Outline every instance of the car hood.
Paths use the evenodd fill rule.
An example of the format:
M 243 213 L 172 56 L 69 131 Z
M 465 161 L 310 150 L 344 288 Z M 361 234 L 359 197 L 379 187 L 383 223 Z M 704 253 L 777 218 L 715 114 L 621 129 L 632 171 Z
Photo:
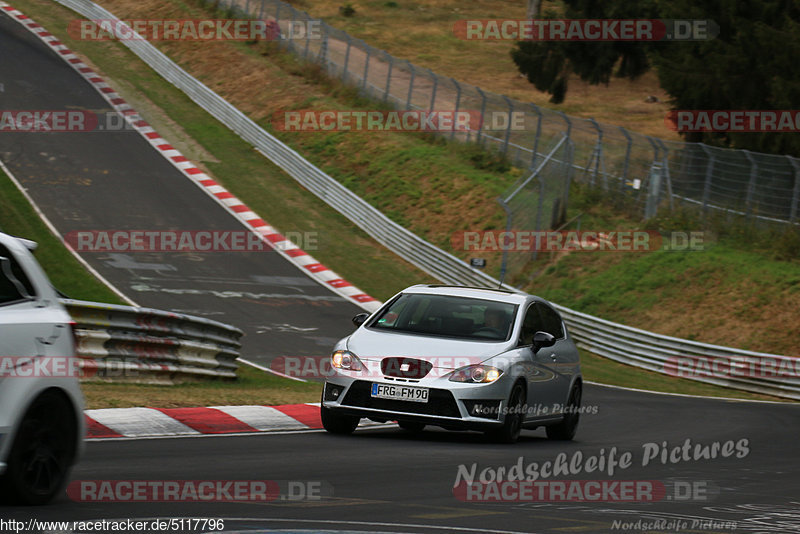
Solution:
M 436 367 L 458 367 L 468 364 L 478 363 L 510 349 L 512 344 L 510 341 L 496 342 L 487 342 L 440 337 L 370 330 L 365 328 L 360 328 L 347 339 L 347 349 L 363 360 L 380 360 L 387 357 L 406 357 L 429 361 Z

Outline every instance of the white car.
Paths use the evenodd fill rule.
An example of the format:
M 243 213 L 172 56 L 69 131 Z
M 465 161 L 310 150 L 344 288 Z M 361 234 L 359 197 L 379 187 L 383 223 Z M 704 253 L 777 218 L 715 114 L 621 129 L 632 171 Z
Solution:
M 35 243 L 0 233 L 0 490 L 3 500 L 25 504 L 44 504 L 51 500 L 64 489 L 70 469 L 82 451 L 85 426 L 83 411 L 84 403 L 75 369 L 75 355 L 74 324 L 44 272 L 31 253 Z
M 353 320 L 360 328 L 336 344 L 331 359 L 333 375 L 326 379 L 321 402 L 321 419 L 326 430 L 333 433 L 351 433 L 362 417 L 379 422 L 396 421 L 405 430 L 420 431 L 428 424 L 454 430 L 481 430 L 504 442 L 516 442 L 522 428 L 545 427 L 550 439 L 573 439 L 579 420 L 582 384 L 578 351 L 557 311 L 546 301 L 538 297 L 501 290 L 435 285 L 417 285 L 402 291 L 371 315 L 359 314 Z

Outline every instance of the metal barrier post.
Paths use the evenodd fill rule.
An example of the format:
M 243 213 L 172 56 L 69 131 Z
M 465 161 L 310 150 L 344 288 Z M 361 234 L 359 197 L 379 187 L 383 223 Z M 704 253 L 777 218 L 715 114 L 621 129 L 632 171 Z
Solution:
M 530 164 L 531 168 L 535 167 L 537 156 L 538 158 L 538 146 L 541 134 L 542 120 L 542 114 L 538 106 L 534 104 L 531 104 L 532 109 L 533 109 L 537 116 L 537 127 L 534 141 L 534 145 L 532 151 L 531 163 Z
M 800 201 L 800 163 L 794 158 L 787 156 L 794 170 L 794 175 L 795 181 L 793 189 L 792 198 L 789 221 L 794 223 L 797 218 L 798 204 Z
M 365 66 L 364 67 L 362 82 L 362 91 L 366 91 L 366 86 L 368 74 L 370 58 L 371 54 L 371 47 L 365 44 L 366 52 Z
M 757 178 L 758 170 L 758 165 L 750 151 L 744 150 L 745 155 L 750 163 L 750 173 L 747 188 L 745 204 L 745 213 L 748 218 L 752 213 L 753 196 L 755 189 L 755 182 Z
M 510 138 L 512 120 L 513 114 L 513 104 L 509 98 L 504 95 L 503 97 L 507 104 L 509 109 L 508 114 L 507 120 L 507 124 L 504 141 L 502 149 L 502 154 L 506 156 L 507 152 Z
M 620 192 L 624 191 L 625 186 L 629 170 L 629 166 L 631 150 L 633 142 L 631 137 L 625 128 L 620 126 L 619 129 L 625 137 L 627 142 L 622 174 L 620 182 Z
M 435 108 L 435 101 L 437 93 L 438 77 L 431 69 L 427 69 L 431 76 L 433 80 L 432 97 L 431 95 L 430 109 L 432 112 Z
M 485 93 L 479 88 L 475 86 L 475 88 L 482 97 L 482 101 L 480 114 L 481 120 L 481 126 L 478 130 L 476 134 L 476 143 L 481 144 L 482 131 L 485 119 L 486 99 Z
M 390 90 L 390 86 L 391 80 L 394 61 L 394 57 L 387 53 L 384 54 L 388 57 L 388 63 L 389 65 L 387 74 L 385 90 L 383 100 L 385 102 L 387 101 Z
M 458 117 L 458 113 L 460 108 L 461 92 L 461 88 L 459 83 L 455 79 L 451 78 L 451 80 L 454 84 L 457 92 L 456 96 L 455 111 L 455 116 Z M 456 128 L 455 129 L 455 125 L 451 133 L 450 138 L 453 140 Z M 467 129 L 467 140 L 469 140 L 470 132 L 469 126 Z
M 715 160 L 715 156 L 710 151 L 706 145 L 700 142 L 699 146 L 707 156 L 709 160 L 707 164 L 704 187 L 702 201 L 702 205 L 704 216 L 708 211 L 708 203 L 710 196 L 711 182 Z
M 343 66 L 341 79 L 343 83 L 346 79 L 349 60 L 350 53 L 352 42 L 352 40 L 348 33 L 344 35 L 346 35 L 347 45 L 344 64 Z
M 408 65 L 411 72 L 411 78 L 409 84 L 406 106 L 406 110 L 411 110 L 411 101 L 413 92 L 413 88 L 415 79 L 415 70 L 412 64 L 408 61 L 406 61 Z

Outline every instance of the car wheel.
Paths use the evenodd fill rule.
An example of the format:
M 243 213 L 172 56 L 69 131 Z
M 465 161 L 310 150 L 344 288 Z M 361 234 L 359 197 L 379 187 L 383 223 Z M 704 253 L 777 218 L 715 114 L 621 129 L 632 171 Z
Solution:
M 39 396 L 27 410 L 21 422 L 8 457 L 8 467 L 0 482 L 3 489 L 4 499 L 27 505 L 41 505 L 50 502 L 64 487 L 68 478 L 69 471 L 74 459 L 77 428 L 70 406 L 59 393 L 49 391 Z
M 546 433 L 548 438 L 552 440 L 572 440 L 576 432 L 578 426 L 580 415 L 579 411 L 581 403 L 581 386 L 576 384 L 570 393 L 566 408 L 568 412 L 560 423 L 556 425 L 546 427 Z
M 353 416 L 341 415 L 337 414 L 332 410 L 323 406 L 322 405 L 320 410 L 322 423 L 325 430 L 334 434 L 351 434 L 358 425 L 360 418 Z
M 526 398 L 526 394 L 522 383 L 517 383 L 513 387 L 509 397 L 508 405 L 509 411 L 501 428 L 490 432 L 489 436 L 497 441 L 505 443 L 513 443 L 517 441 L 521 432 L 524 415 L 524 409 Z
M 424 429 L 426 425 L 422 423 L 410 421 L 398 421 L 398 426 L 402 429 L 406 431 L 416 433 L 420 432 Z

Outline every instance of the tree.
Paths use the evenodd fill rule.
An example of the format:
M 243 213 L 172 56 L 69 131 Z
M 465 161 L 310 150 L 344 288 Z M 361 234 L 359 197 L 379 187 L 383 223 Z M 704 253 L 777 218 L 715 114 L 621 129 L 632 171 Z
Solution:
M 647 0 L 634 5 L 623 0 L 563 0 L 566 8 L 563 18 L 575 19 L 632 18 L 714 20 L 721 31 L 714 39 L 700 41 L 618 42 L 524 41 L 518 43 L 511 55 L 520 70 L 539 90 L 552 94 L 551 102 L 562 102 L 567 91 L 567 79 L 572 72 L 591 84 L 608 83 L 612 75 L 634 79 L 651 68 L 655 70 L 662 87 L 670 96 L 672 109 L 709 110 L 794 110 L 800 100 L 800 71 L 797 67 L 800 56 L 800 3 L 795 0 Z M 800 154 L 800 135 L 785 133 L 736 133 L 710 132 L 684 135 L 687 140 L 773 153 Z M 554 14 L 547 12 L 543 18 L 555 18 Z
M 649 66 L 645 48 L 639 43 L 620 41 L 597 42 L 549 41 L 520 41 L 512 52 L 512 58 L 520 71 L 539 90 L 551 94 L 551 103 L 562 103 L 568 89 L 568 78 L 573 72 L 592 84 L 608 83 L 612 74 L 622 77 L 636 78 L 648 70 Z M 655 13 L 654 0 L 646 0 L 633 6 L 625 0 L 564 0 L 565 10 L 563 17 L 550 10 L 546 11 L 541 18 L 546 19 L 588 19 L 649 18 Z

